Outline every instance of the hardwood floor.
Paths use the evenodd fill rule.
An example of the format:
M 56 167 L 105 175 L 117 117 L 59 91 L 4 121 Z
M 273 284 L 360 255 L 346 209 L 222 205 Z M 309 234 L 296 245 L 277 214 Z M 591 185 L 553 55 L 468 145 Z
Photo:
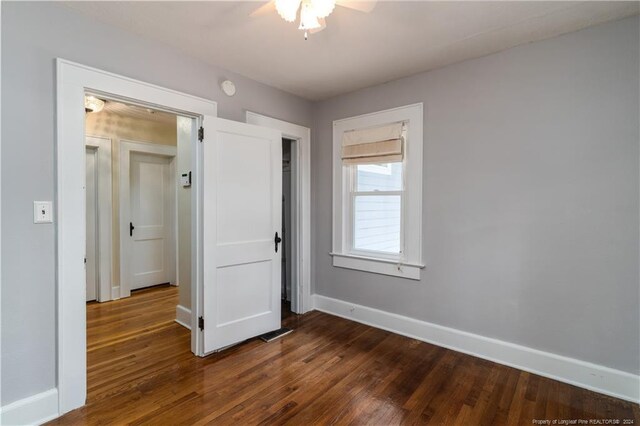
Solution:
M 640 421 L 639 406 L 511 368 L 318 312 L 312 312 L 303 316 L 287 315 L 282 324 L 296 329 L 293 333 L 269 344 L 255 339 L 205 358 L 197 358 L 190 353 L 189 331 L 174 322 L 177 291 L 176 287 L 162 287 L 138 292 L 130 298 L 102 304 L 92 303 L 87 306 L 88 326 L 88 404 L 56 420 L 50 424 L 243 424 L 422 424 L 533 424 L 533 419 L 608 419 Z

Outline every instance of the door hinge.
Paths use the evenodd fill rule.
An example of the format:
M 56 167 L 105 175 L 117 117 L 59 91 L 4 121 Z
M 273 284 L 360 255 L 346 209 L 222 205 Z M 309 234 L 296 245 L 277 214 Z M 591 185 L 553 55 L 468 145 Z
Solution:
M 201 143 L 203 141 L 204 137 L 204 128 L 201 126 L 198 131 L 198 139 Z
M 198 319 L 198 326 L 200 330 L 204 330 L 204 320 L 202 316 L 201 315 Z

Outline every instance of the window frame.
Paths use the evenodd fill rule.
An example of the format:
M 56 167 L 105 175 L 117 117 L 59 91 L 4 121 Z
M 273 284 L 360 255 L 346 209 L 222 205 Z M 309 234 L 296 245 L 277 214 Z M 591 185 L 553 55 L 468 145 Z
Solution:
M 407 278 L 416 280 L 420 280 L 420 271 L 424 266 L 422 259 L 422 191 L 423 145 L 423 103 L 410 105 L 333 121 L 333 202 L 332 247 L 333 266 Z M 407 130 L 403 163 L 403 186 L 401 193 L 401 253 L 398 255 L 375 251 L 354 249 L 354 215 L 355 189 L 355 166 L 343 164 L 341 156 L 342 148 L 342 139 L 344 132 L 385 125 L 393 122 L 404 122 Z M 377 195 L 373 192 L 369 195 Z

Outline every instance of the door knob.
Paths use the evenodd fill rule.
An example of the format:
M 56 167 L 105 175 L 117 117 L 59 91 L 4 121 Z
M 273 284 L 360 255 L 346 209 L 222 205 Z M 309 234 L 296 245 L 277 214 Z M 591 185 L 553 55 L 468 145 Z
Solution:
M 130 224 L 130 228 L 129 226 L 130 236 L 132 236 L 133 232 L 133 231 L 135 228 L 133 224 L 132 223 L 131 221 Z
M 282 240 L 279 236 L 277 231 L 275 234 L 274 240 L 275 246 L 275 251 L 277 254 L 278 250 L 278 245 Z

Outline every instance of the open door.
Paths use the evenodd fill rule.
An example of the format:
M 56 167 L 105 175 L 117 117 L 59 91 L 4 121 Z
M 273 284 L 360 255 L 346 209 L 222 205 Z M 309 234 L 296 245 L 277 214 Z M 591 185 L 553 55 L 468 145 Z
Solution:
M 258 335 L 280 328 L 281 314 L 280 310 L 281 248 L 278 240 L 281 236 L 281 174 L 282 150 L 281 133 L 275 130 L 212 117 L 204 117 L 203 162 L 203 292 L 204 352 L 209 353 Z

